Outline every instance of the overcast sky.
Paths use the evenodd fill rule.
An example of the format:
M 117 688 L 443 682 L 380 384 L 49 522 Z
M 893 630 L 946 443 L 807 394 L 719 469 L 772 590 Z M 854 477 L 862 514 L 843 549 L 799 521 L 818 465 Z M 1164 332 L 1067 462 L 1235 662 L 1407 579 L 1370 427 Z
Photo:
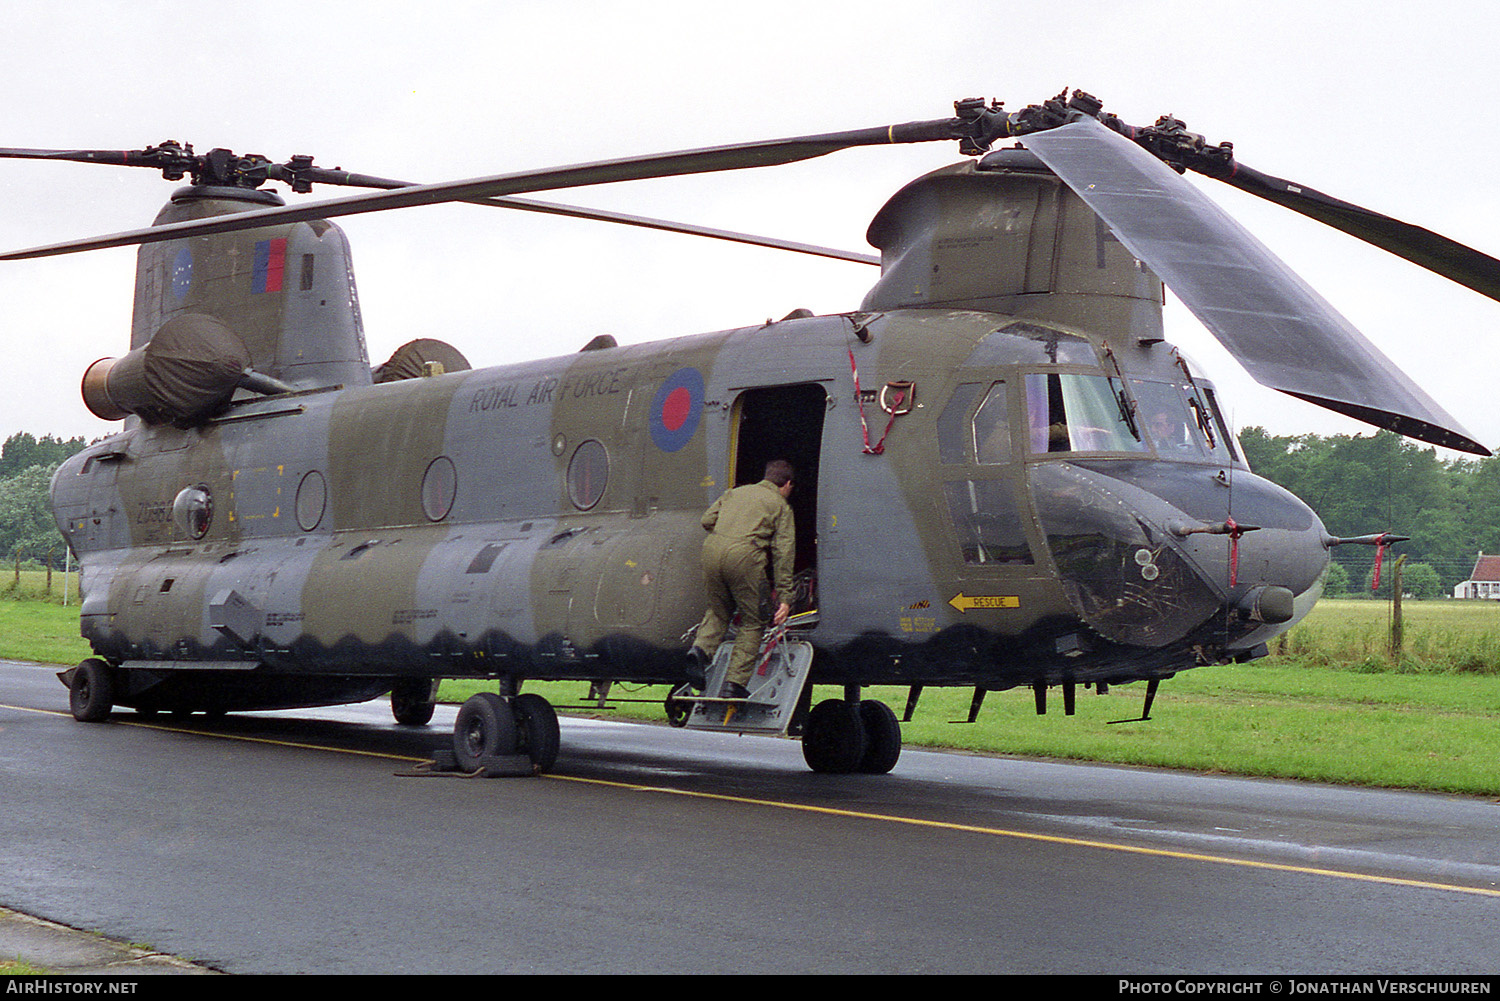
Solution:
M 168 138 L 284 160 L 296 152 L 363 173 L 429 182 L 625 155 L 948 116 L 954 98 L 997 97 L 1014 109 L 1079 86 L 1134 124 L 1171 112 L 1214 142 L 1231 139 L 1241 162 L 1434 230 L 1500 257 L 1500 8 L 1478 1 L 1413 4 L 1265 0 L 1253 5 L 1176 0 L 757 2 L 753 4 L 526 2 L 215 4 L 93 2 L 6 5 L 0 15 L 4 147 L 136 149 Z M 411 209 L 346 219 L 372 357 L 378 362 L 412 336 L 437 336 L 456 344 L 477 366 L 570 353 L 601 332 L 627 343 L 746 325 L 805 306 L 823 314 L 856 308 L 875 269 L 684 237 L 468 206 Z M 1293 267 L 1481 441 L 1500 446 L 1500 305 L 1358 242 L 1211 181 L 1196 181 Z M 7 365 L 0 397 L 0 437 L 22 430 L 93 438 L 119 428 L 90 416 L 78 396 L 79 377 L 93 359 L 127 350 L 135 251 L 125 249 L 0 266 L 0 340 Z M 851 151 L 791 167 L 569 191 L 559 199 L 863 251 L 868 219 L 905 180 L 959 158 L 954 143 Z M 147 225 L 175 185 L 144 169 L 1 161 L 0 246 L 10 249 Z M 1171 306 L 1167 334 L 1216 379 L 1237 426 L 1262 425 L 1277 434 L 1364 432 L 1365 427 L 1256 386 L 1181 307 Z

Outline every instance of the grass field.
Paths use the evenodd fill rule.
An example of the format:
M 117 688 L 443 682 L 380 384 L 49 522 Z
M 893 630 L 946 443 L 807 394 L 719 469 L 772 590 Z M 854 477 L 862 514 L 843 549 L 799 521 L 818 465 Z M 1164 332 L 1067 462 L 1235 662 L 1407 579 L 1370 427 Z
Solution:
M 1406 602 L 1407 653 L 1393 658 L 1388 651 L 1389 607 L 1380 601 L 1325 601 L 1278 645 L 1282 652 L 1249 664 L 1194 669 L 1162 684 L 1149 722 L 1111 722 L 1139 717 L 1144 685 L 1113 686 L 1106 696 L 1080 691 L 1074 717 L 1064 716 L 1060 698 L 1052 698 L 1047 716 L 1036 716 L 1030 691 L 991 693 L 976 724 L 964 724 L 970 691 L 934 688 L 924 694 L 914 719 L 902 727 L 908 744 L 1226 773 L 1500 796 L 1500 604 L 1446 601 Z M 0 657 L 73 664 L 90 654 L 77 633 L 77 610 L 44 600 L 0 601 Z M 613 696 L 646 700 L 603 711 L 563 709 L 574 713 L 630 716 L 661 721 L 664 689 L 615 687 Z M 526 685 L 564 708 L 582 703 L 588 685 L 556 682 Z M 443 696 L 454 702 L 485 686 L 481 683 L 444 682 Z M 907 691 L 894 688 L 869 690 L 901 712 Z M 816 693 L 821 698 L 839 694 L 831 687 Z

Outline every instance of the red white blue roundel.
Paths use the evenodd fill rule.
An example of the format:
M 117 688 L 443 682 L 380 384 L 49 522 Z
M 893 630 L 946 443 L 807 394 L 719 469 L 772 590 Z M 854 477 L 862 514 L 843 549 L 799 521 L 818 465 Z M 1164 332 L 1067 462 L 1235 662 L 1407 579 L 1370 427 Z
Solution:
M 704 382 L 701 373 L 694 368 L 684 367 L 671 374 L 656 392 L 649 417 L 650 433 L 655 444 L 665 452 L 676 452 L 688 444 L 701 422 L 704 393 Z

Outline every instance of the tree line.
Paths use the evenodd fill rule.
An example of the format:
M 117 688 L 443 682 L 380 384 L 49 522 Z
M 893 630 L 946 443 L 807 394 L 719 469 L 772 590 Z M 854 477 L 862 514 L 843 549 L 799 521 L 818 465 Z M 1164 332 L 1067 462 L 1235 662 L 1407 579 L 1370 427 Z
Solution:
M 64 440 L 48 435 L 38 439 L 26 431 L 10 435 L 0 447 L 0 559 L 8 562 L 18 559 L 24 563 L 42 563 L 51 558 L 54 565 L 62 566 L 65 544 L 50 511 L 49 492 L 51 476 L 61 463 L 84 448 L 87 443 L 82 437 Z
M 1271 436 L 1262 427 L 1249 427 L 1238 436 L 1251 469 L 1301 497 L 1315 510 L 1331 535 L 1348 537 L 1386 531 L 1412 537 L 1386 555 L 1381 591 L 1388 594 L 1391 564 L 1398 553 L 1406 556 L 1402 589 L 1421 597 L 1451 594 L 1453 586 L 1469 577 L 1478 553 L 1500 554 L 1500 458 L 1443 460 L 1435 448 L 1419 446 L 1387 430 L 1370 435 L 1320 435 Z M 1371 546 L 1341 546 L 1331 550 L 1337 568 L 1330 571 L 1328 593 L 1340 593 L 1335 585 L 1368 594 L 1375 553 Z

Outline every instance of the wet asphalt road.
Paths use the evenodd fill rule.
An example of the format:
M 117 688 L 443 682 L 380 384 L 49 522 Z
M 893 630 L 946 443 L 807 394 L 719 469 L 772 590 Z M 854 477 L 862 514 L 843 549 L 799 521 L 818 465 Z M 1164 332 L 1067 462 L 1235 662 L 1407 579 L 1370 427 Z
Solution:
M 190 726 L 120 710 L 108 724 L 75 724 L 52 668 L 0 661 L 0 905 L 141 944 L 234 973 L 678 972 L 1361 973 L 1493 974 L 1500 948 L 1500 805 L 1483 800 L 913 751 L 887 776 L 823 776 L 806 771 L 796 742 L 565 718 L 562 753 L 551 777 L 489 780 L 418 775 L 415 764 L 449 739 L 451 708 L 424 731 L 395 727 L 385 704 L 232 717 Z

